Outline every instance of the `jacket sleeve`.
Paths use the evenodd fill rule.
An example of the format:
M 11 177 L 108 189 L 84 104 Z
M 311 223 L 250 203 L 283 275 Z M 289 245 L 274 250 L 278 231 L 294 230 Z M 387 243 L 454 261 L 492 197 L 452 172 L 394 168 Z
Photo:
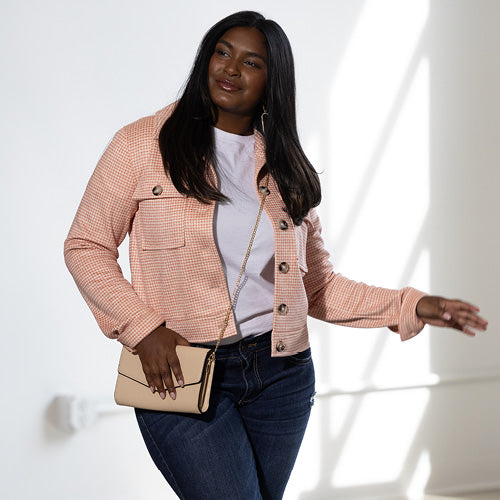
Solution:
M 118 255 L 118 248 L 129 231 L 137 208 L 137 202 L 132 199 L 139 174 L 130 159 L 128 151 L 127 131 L 125 127 L 117 133 L 102 156 L 89 182 L 64 245 L 65 262 L 86 302 L 89 306 L 104 334 L 109 337 L 117 339 L 125 345 L 132 347 L 164 321 L 162 317 L 140 299 L 129 282 L 124 277 L 117 261 Z
M 340 274 L 335 273 L 321 235 L 321 227 L 318 215 L 314 208 L 304 222 L 308 224 L 308 229 L 306 255 L 308 272 L 304 275 L 304 283 L 309 302 L 308 315 L 329 322 L 341 325 L 362 328 L 388 327 L 399 334 L 402 340 L 406 340 L 418 334 L 425 324 L 416 315 L 416 304 L 425 294 L 415 289 L 408 287 L 398 290 L 394 290 L 371 286 L 345 278 Z

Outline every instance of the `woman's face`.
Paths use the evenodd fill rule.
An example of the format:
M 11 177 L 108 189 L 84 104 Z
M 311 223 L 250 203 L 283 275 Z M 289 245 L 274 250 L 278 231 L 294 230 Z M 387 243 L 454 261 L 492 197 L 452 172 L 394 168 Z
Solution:
M 233 117 L 250 118 L 254 116 L 256 108 L 260 105 L 265 89 L 267 74 L 267 54 L 264 35 L 257 28 L 237 27 L 229 30 L 219 39 L 209 63 L 208 74 L 208 87 L 210 96 L 219 113 L 219 120 L 224 119 L 224 115 L 236 115 Z

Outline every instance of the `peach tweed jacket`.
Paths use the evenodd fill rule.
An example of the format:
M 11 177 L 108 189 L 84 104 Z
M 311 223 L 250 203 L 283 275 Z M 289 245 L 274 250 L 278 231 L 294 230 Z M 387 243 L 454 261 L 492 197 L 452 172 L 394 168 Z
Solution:
M 229 295 L 213 233 L 214 204 L 203 204 L 178 192 L 165 173 L 158 145 L 159 131 L 173 109 L 172 104 L 152 116 L 140 119 L 118 131 L 101 158 L 90 180 L 65 243 L 65 261 L 104 334 L 131 348 L 163 322 L 191 342 L 213 341 L 217 338 L 229 303 Z M 415 313 L 416 303 L 424 294 L 414 289 L 390 290 L 352 281 L 334 272 L 322 240 L 320 222 L 315 210 L 311 211 L 300 226 L 295 226 L 285 210 L 276 185 L 271 178 L 265 210 L 274 226 L 275 250 L 275 272 L 274 315 L 272 337 L 272 356 L 288 356 L 308 348 L 307 315 L 337 324 L 358 327 L 390 327 L 405 340 L 417 334 L 424 326 Z M 117 262 L 118 248 L 128 233 L 132 283 L 124 278 Z M 262 137 L 256 133 L 255 154 L 256 190 L 259 171 L 266 161 Z M 231 316 L 225 336 L 236 335 L 235 319 Z

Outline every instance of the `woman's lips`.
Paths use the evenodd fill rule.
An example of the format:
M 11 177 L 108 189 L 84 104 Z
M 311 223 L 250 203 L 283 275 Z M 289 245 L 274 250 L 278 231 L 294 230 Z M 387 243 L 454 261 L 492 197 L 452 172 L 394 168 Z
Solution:
M 240 87 L 237 86 L 228 80 L 216 80 L 218 86 L 223 90 L 230 92 L 241 90 Z

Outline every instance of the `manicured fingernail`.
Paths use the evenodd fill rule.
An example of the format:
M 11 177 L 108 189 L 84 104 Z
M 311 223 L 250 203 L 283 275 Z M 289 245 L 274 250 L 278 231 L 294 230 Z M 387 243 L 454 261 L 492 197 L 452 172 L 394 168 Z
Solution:
M 160 392 L 159 394 L 161 398 L 161 399 L 165 399 L 166 395 L 164 392 Z
M 172 400 L 175 400 L 176 398 L 176 393 L 172 391 L 172 392 L 169 393 Z
M 153 394 L 155 393 L 155 388 L 153 386 L 149 386 L 150 389 Z
M 184 381 L 182 379 L 178 379 L 178 383 L 180 387 L 184 387 Z
M 450 320 L 451 318 L 451 314 L 447 312 L 446 311 L 443 315 L 443 318 L 446 320 Z

